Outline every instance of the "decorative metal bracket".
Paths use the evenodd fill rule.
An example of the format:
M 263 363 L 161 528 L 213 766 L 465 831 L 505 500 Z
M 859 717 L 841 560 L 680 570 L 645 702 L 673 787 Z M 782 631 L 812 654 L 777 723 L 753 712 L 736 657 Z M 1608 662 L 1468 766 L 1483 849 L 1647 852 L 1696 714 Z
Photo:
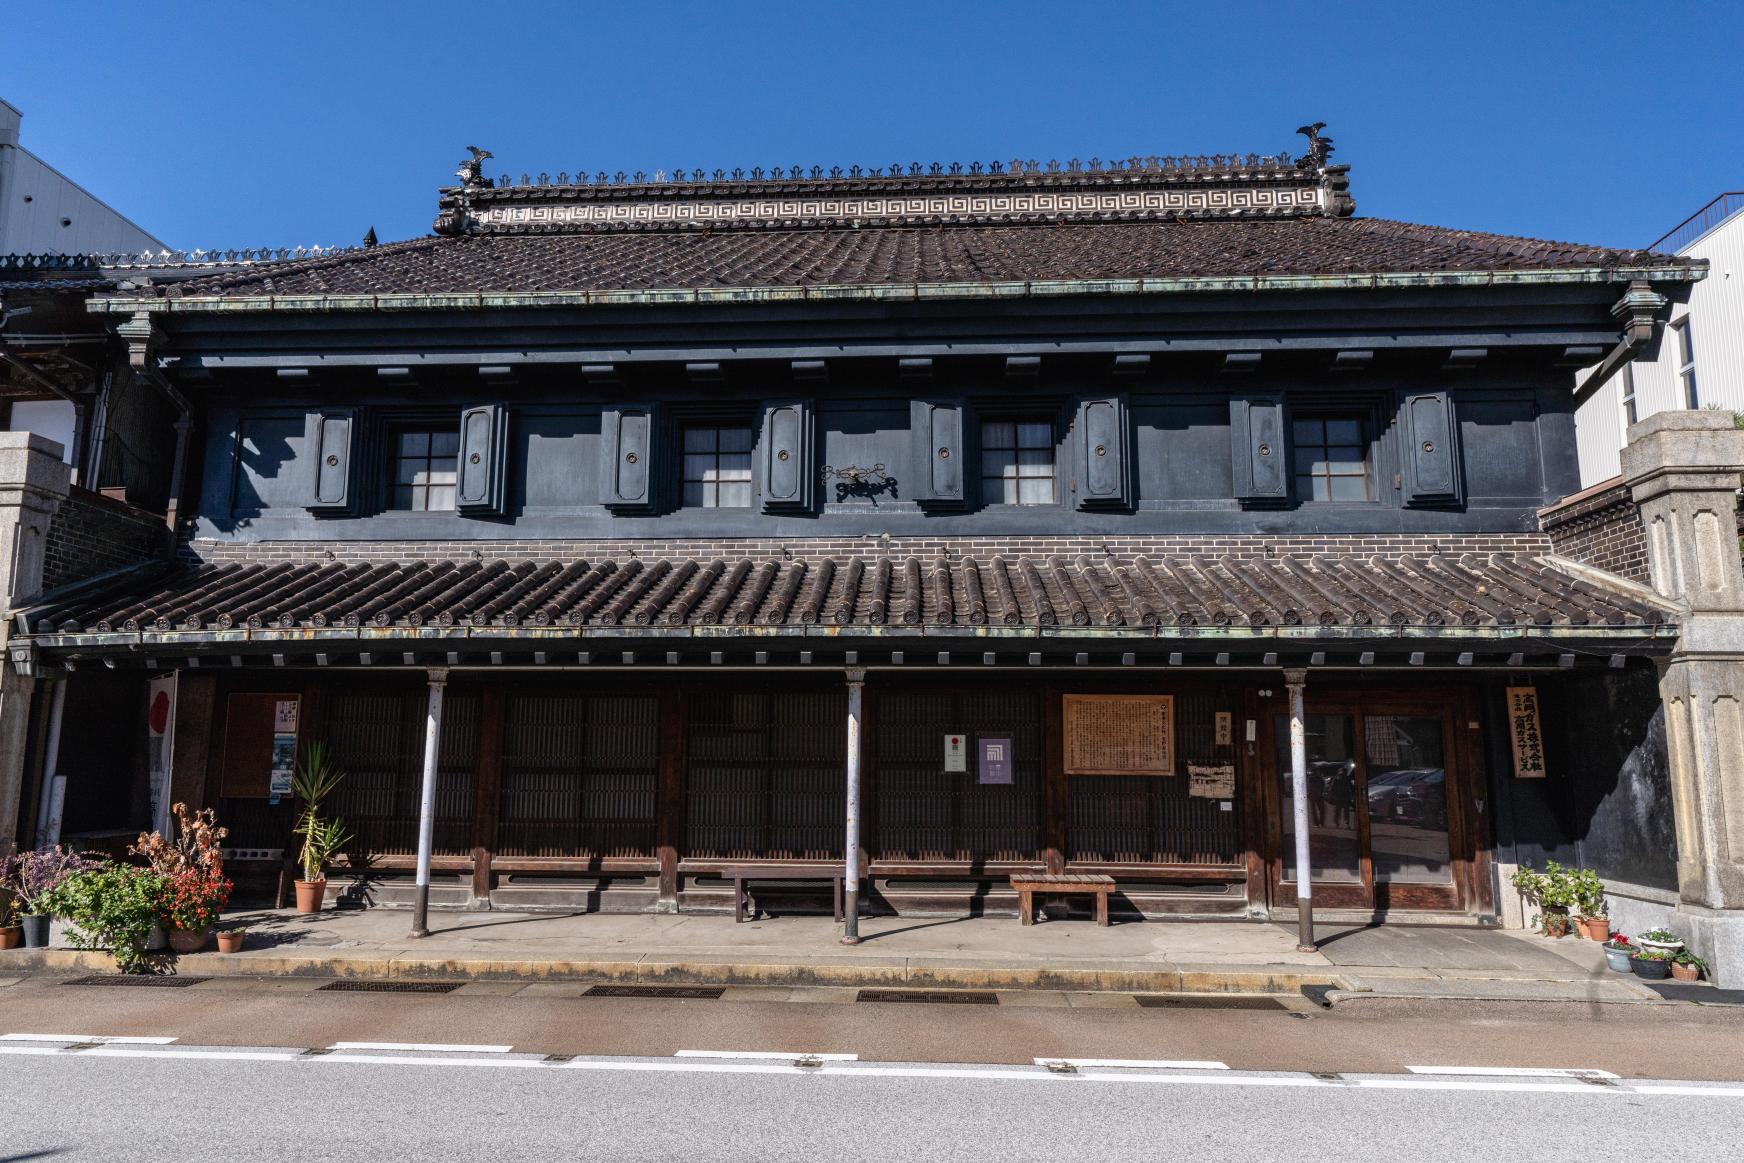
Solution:
M 835 480 L 836 501 L 841 504 L 850 496 L 862 497 L 870 500 L 876 507 L 878 494 L 885 493 L 893 499 L 900 499 L 897 479 L 887 474 L 884 463 L 877 463 L 869 468 L 853 465 L 837 468 L 827 465 L 820 468 L 820 479 L 824 481 Z

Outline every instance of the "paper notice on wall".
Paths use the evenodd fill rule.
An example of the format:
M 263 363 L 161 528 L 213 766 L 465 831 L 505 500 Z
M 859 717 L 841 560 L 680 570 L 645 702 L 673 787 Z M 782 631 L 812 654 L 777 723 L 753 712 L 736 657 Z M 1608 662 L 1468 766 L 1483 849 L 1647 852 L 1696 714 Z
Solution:
M 1211 765 L 1187 764 L 1187 773 L 1189 778 L 1188 791 L 1190 796 L 1228 800 L 1233 798 L 1235 793 L 1235 768 L 1233 764 Z
M 148 787 L 151 827 L 161 833 L 167 833 L 169 826 L 176 685 L 176 678 L 174 674 L 151 679 L 148 683 Z
M 966 736 L 961 734 L 949 734 L 944 737 L 944 763 L 943 770 L 948 773 L 966 773 Z
M 275 703 L 274 726 L 269 786 L 269 803 L 275 804 L 292 793 L 300 705 L 298 700 L 288 699 Z
M 981 738 L 979 742 L 978 783 L 985 785 L 1009 785 L 1013 783 L 1012 766 L 1012 747 L 1010 738 Z
M 1173 695 L 1064 695 L 1063 699 L 1065 743 L 1065 773 L 1069 775 L 1124 774 L 1175 775 Z

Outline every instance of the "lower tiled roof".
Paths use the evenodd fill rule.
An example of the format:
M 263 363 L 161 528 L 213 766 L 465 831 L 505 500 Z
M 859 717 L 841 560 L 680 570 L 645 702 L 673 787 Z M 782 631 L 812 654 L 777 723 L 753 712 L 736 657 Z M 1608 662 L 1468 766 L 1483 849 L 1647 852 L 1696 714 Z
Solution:
M 1666 620 L 1666 612 L 1631 589 L 1567 570 L 1554 560 L 1521 554 L 1448 557 L 1283 556 L 1266 560 L 1196 557 L 1143 558 L 1130 562 L 1088 557 L 944 557 L 700 558 L 530 562 L 422 561 L 388 564 L 228 564 L 185 567 L 127 591 L 54 601 L 27 613 L 36 635 L 191 634 L 234 629 L 507 627 L 644 628 L 796 626 L 879 627 L 890 631 L 1006 627 L 1044 630 L 1199 627 L 1650 627 Z
M 259 264 L 140 291 L 144 296 L 222 297 L 638 291 L 1071 280 L 1497 271 L 1691 264 L 1672 256 L 1372 219 L 1314 217 L 1282 220 L 1176 221 L 1003 225 L 881 226 L 729 232 L 529 234 L 418 239 L 307 260 Z

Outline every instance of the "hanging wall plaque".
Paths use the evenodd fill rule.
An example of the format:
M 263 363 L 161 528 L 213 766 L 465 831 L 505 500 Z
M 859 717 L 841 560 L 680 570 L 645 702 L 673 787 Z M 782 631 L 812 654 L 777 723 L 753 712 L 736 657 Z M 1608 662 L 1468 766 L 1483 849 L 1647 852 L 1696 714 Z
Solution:
M 1174 751 L 1174 697 L 1167 695 L 1065 695 L 1064 700 L 1065 774 L 1107 774 L 1176 775 Z
M 1509 731 L 1516 778 L 1528 779 L 1545 778 L 1547 774 L 1541 731 L 1538 699 L 1535 686 L 1512 687 L 1506 689 Z

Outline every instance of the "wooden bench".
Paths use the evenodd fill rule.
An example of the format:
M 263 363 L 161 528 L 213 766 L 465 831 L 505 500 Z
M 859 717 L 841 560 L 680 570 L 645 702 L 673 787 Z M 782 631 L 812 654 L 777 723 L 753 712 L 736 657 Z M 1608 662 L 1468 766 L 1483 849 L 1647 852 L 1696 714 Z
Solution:
M 1036 894 L 1055 895 L 1089 894 L 1095 896 L 1095 918 L 1098 925 L 1109 926 L 1108 898 L 1115 885 L 1113 878 L 1106 875 L 1084 874 L 1013 874 L 1010 878 L 1011 887 L 1018 893 L 1021 920 L 1025 926 L 1034 924 L 1034 898 Z
M 750 904 L 753 920 L 758 912 L 754 897 L 746 888 L 756 881 L 830 881 L 833 886 L 833 905 L 834 919 L 838 922 L 843 921 L 844 873 L 820 868 L 814 865 L 784 865 L 758 864 L 724 869 L 720 875 L 733 881 L 735 894 L 735 923 L 746 921 L 746 905 Z

